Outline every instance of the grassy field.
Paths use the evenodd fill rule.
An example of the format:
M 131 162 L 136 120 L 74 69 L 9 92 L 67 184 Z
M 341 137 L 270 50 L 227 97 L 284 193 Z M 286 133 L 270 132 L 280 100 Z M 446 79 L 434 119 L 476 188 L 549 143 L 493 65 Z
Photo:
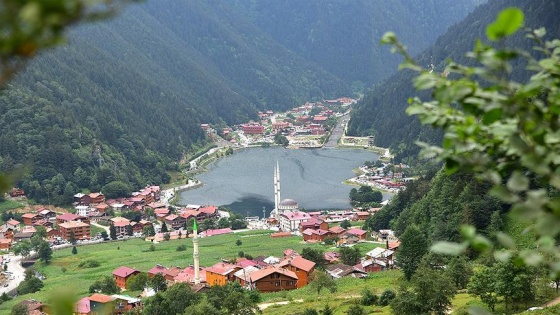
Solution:
M 287 291 L 263 294 L 263 298 L 265 302 L 286 301 L 292 301 L 292 303 L 285 305 L 273 305 L 263 310 L 263 315 L 272 315 L 295 314 L 302 311 L 306 308 L 313 308 L 317 310 L 322 310 L 327 303 L 335 314 L 344 314 L 351 305 L 358 303 L 362 291 L 366 288 L 379 295 L 386 289 L 391 289 L 397 292 L 398 280 L 402 274 L 400 271 L 394 270 L 370 274 L 367 279 L 344 278 L 337 281 L 337 292 L 331 293 L 326 290 L 322 290 L 319 294 L 308 287 L 292 291 Z M 480 301 L 465 293 L 459 293 L 454 298 L 452 302 L 452 309 L 457 310 L 467 305 L 481 304 Z M 391 315 L 390 307 L 372 306 L 362 306 L 367 314 Z M 303 300 L 303 302 L 298 302 L 298 300 Z
M 0 213 L 2 212 L 9 211 L 15 209 L 20 208 L 24 206 L 25 205 L 17 201 L 11 200 L 6 200 L 1 202 L 0 203 Z
M 155 245 L 155 251 L 150 251 L 151 243 L 138 239 L 77 247 L 78 254 L 73 255 L 70 248 L 54 252 L 52 263 L 46 266 L 41 263 L 36 263 L 36 268 L 46 276 L 43 290 L 32 295 L 19 297 L 16 301 L 11 301 L 0 305 L 0 313 L 10 309 L 18 301 L 32 297 L 36 299 L 46 301 L 49 295 L 57 289 L 72 286 L 77 297 L 82 297 L 88 295 L 88 289 L 91 284 L 105 275 L 110 276 L 113 270 L 123 265 L 143 271 L 147 271 L 157 264 L 162 264 L 167 267 L 172 266 L 185 267 L 193 263 L 192 250 L 192 239 L 186 239 L 163 242 Z M 255 257 L 261 255 L 282 257 L 284 249 L 292 248 L 299 252 L 306 247 L 318 248 L 324 251 L 333 249 L 319 244 L 303 244 L 301 237 L 291 237 L 271 239 L 268 231 L 249 231 L 241 233 L 204 238 L 200 239 L 200 260 L 201 266 L 210 266 L 222 259 L 230 259 L 238 256 L 240 250 Z M 101 263 L 99 267 L 86 269 L 78 267 L 79 263 L 88 260 L 96 260 Z M 362 254 L 378 246 L 378 244 L 370 243 L 357 244 Z M 187 251 L 176 251 L 177 246 L 183 244 L 187 245 Z M 241 240 L 242 244 L 237 247 L 236 240 Z

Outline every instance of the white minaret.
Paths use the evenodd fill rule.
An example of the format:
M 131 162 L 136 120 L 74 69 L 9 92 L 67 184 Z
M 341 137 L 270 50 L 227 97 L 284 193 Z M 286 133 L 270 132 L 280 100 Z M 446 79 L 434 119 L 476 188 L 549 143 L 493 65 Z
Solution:
M 193 249 L 194 269 L 194 283 L 195 285 L 200 284 L 199 265 L 199 251 L 197 229 L 197 225 L 196 220 L 194 220 L 193 227 Z
M 281 200 L 280 193 L 280 176 L 279 165 L 278 160 L 274 170 L 274 195 L 275 209 L 273 210 L 274 216 L 274 217 L 279 218 L 279 204 Z M 271 217 L 273 216 L 271 212 Z

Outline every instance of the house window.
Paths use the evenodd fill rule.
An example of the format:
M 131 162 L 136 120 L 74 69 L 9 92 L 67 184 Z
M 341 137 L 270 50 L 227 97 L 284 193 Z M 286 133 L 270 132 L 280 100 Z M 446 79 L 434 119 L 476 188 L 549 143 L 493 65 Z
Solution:
M 275 282 L 275 286 L 277 287 L 280 286 L 280 281 L 276 281 L 278 282 Z

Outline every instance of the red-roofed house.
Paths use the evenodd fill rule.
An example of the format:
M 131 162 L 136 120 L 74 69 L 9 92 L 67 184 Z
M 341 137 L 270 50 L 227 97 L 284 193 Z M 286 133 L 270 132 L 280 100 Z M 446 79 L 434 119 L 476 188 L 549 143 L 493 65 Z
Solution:
M 303 240 L 307 242 L 308 241 L 322 242 L 325 238 L 329 236 L 329 231 L 321 229 L 315 230 L 311 229 L 307 229 L 302 232 L 303 238 Z
M 233 281 L 235 272 L 241 269 L 240 266 L 227 263 L 223 262 L 219 262 L 212 266 L 213 267 L 206 268 L 206 277 L 207 283 L 211 286 L 217 285 L 224 286 L 229 281 Z
M 127 227 L 130 226 L 130 221 L 127 219 L 123 217 L 115 217 L 110 219 L 110 220 L 113 224 L 116 230 L 116 235 L 118 236 L 122 236 L 127 235 Z
M 114 298 L 108 295 L 98 293 L 94 293 L 89 297 L 91 314 L 93 315 L 102 314 L 106 314 L 107 309 L 108 310 L 113 310 L 114 308 Z
M 367 232 L 358 228 L 352 228 L 346 231 L 346 235 L 351 234 L 351 235 L 355 235 L 357 237 L 361 240 L 365 240 L 367 235 Z
M 9 251 L 11 247 L 12 243 L 12 239 L 6 238 L 0 238 L 0 250 L 2 250 Z
M 6 222 L 6 227 L 10 228 L 14 230 L 19 230 L 20 222 L 14 219 L 11 219 Z
M 307 221 L 303 222 L 300 223 L 299 227 L 299 231 L 302 232 L 307 229 L 317 230 L 320 229 L 324 230 L 328 230 L 328 223 L 321 219 L 314 217 L 310 217 Z
M 268 267 L 254 272 L 250 275 L 250 279 L 254 286 L 260 292 L 274 292 L 284 290 L 291 290 L 297 288 L 297 283 L 298 279 L 297 274 L 289 270 L 284 269 L 277 267 Z
M 135 269 L 123 266 L 121 266 L 113 271 L 113 276 L 117 286 L 121 288 L 121 289 L 125 289 L 126 287 L 126 281 L 133 276 L 138 274 L 141 272 Z
M 36 224 L 36 222 L 43 219 L 43 216 L 39 214 L 35 213 L 26 213 L 22 215 L 22 218 L 25 225 L 32 226 Z
M 174 282 L 177 283 L 179 282 L 194 283 L 194 272 L 195 270 L 193 266 L 189 266 L 184 269 L 176 276 L 174 278 Z M 201 283 L 206 283 L 206 274 L 205 269 L 201 268 L 199 268 L 199 275 Z
M 296 273 L 298 279 L 297 284 L 297 288 L 300 288 L 308 284 L 309 280 L 309 276 L 313 271 L 315 266 L 315 262 L 310 261 L 300 256 L 295 257 L 290 259 L 286 259 L 278 264 L 281 268 L 289 270 Z
M 92 313 L 91 314 L 90 302 L 89 297 L 85 297 L 81 299 L 75 304 L 74 312 L 75 311 L 74 315 L 91 315 Z
M 180 216 L 174 215 L 176 214 L 171 214 L 164 218 L 164 221 L 168 227 L 172 228 L 175 230 L 180 229 L 187 221 L 186 219 Z
M 101 193 L 91 193 L 89 194 L 90 200 L 90 204 L 97 204 L 104 203 L 105 201 L 105 196 Z
M 288 211 L 283 211 L 280 215 L 280 229 L 284 231 L 297 231 L 299 226 L 303 222 L 307 222 L 311 218 L 309 214 L 305 212 L 299 211 L 292 211 L 286 210 Z
M 339 226 L 334 226 L 330 228 L 329 229 L 329 233 L 331 237 L 336 237 L 340 238 L 341 237 L 346 233 L 346 229 L 343 228 Z
M 156 274 L 162 274 L 165 278 L 168 281 L 173 282 L 175 277 L 180 274 L 183 270 L 178 267 L 176 267 L 166 268 L 161 265 L 157 264 L 157 265 L 148 271 L 148 274 L 149 278 L 153 278 Z
M 69 241 L 71 238 L 73 232 L 75 240 L 82 240 L 90 238 L 90 225 L 84 222 L 74 221 L 68 221 L 58 225 L 59 231 L 60 236 L 64 239 Z
M 59 224 L 72 221 L 79 221 L 90 224 L 89 223 L 89 219 L 86 217 L 85 217 L 70 213 L 65 213 L 56 217 L 56 223 Z

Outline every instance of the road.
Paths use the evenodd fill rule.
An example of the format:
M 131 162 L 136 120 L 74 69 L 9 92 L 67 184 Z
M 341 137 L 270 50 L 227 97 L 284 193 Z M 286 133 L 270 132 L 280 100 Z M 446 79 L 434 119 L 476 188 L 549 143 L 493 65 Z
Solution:
M 346 125 L 349 119 L 349 114 L 348 112 L 338 119 L 337 123 L 331 133 L 331 135 L 328 142 L 323 146 L 326 148 L 334 148 L 337 146 L 339 139 L 343 136 Z
M 9 259 L 8 267 L 7 271 L 12 272 L 11 276 L 15 279 L 9 280 L 9 284 L 6 288 L 5 286 L 0 287 L 0 295 L 11 291 L 17 288 L 20 282 L 24 280 L 24 276 L 25 268 L 22 267 L 20 263 L 23 257 L 19 256 L 15 256 L 12 254 L 8 254 L 3 256 L 5 259 Z

